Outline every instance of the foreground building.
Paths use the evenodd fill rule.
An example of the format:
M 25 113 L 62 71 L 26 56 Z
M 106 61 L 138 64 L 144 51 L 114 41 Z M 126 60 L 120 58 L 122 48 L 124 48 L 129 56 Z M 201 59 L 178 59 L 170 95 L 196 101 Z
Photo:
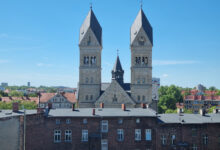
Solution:
M 43 111 L 42 109 L 34 110 L 27 110 L 25 117 L 23 111 L 4 110 L 0 112 L 0 149 L 5 149 L 9 150 L 14 148 L 23 149 L 24 145 L 27 150 L 48 150 L 48 149 L 63 150 L 144 150 L 216 150 L 220 148 L 220 113 L 204 114 L 158 114 L 150 108 L 146 108 L 144 104 L 142 104 L 142 108 L 128 108 L 124 105 L 120 108 L 104 108 L 104 104 L 100 104 L 100 108 L 93 108 L 65 109 L 52 109 Z M 10 145 L 6 144 L 10 141 Z
M 130 30 L 130 38 L 131 60 L 131 83 L 124 83 L 123 74 L 124 76 L 124 71 L 122 68 L 119 56 L 117 56 L 115 64 L 112 71 L 112 82 L 104 89 L 102 88 L 101 75 L 102 41 L 102 29 L 92 9 L 91 9 L 88 14 L 85 20 L 80 29 L 79 43 L 80 55 L 79 79 L 78 92 L 78 99 L 80 108 L 85 108 L 98 107 L 100 103 L 105 103 L 105 107 L 114 108 L 119 107 L 124 104 L 131 108 L 140 107 L 140 103 L 147 103 L 151 108 L 156 108 L 156 107 L 152 100 L 152 58 L 153 36 L 153 30 L 149 22 L 142 9 L 141 8 Z

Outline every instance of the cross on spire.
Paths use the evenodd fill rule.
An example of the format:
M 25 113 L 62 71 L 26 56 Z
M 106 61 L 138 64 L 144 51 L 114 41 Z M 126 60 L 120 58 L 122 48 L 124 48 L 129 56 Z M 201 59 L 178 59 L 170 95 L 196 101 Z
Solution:
M 119 50 L 117 48 L 117 57 L 119 54 Z
M 90 9 L 92 9 L 92 0 L 90 3 Z
M 143 5 L 143 0 L 140 0 L 140 4 L 141 10 Z

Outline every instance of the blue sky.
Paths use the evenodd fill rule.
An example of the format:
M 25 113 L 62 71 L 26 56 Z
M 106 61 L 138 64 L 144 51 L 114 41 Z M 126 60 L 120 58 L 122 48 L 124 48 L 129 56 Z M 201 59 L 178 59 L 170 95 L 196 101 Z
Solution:
M 28 0 L 18 0 L 2 1 L 0 3 L 0 16 L 1 20 L 0 27 L 0 82 L 7 82 L 11 85 L 23 85 L 30 81 L 32 85 L 37 86 L 41 85 L 54 86 L 61 85 L 73 87 L 77 86 L 78 79 L 79 53 L 78 43 L 79 37 L 79 29 L 89 10 L 89 4 L 92 0 L 45 0 L 32 1 Z M 220 88 L 219 70 L 220 60 L 219 58 L 220 54 L 220 0 L 214 0 L 210 1 L 206 0 L 144 0 L 143 5 L 143 9 L 153 28 L 154 37 L 153 58 L 153 76 L 161 78 L 161 85 L 167 85 L 174 84 L 185 87 L 193 87 L 200 83 L 208 87 L 213 86 Z M 116 58 L 116 49 L 120 49 L 119 54 L 123 68 L 125 71 L 125 81 L 130 83 L 130 56 L 129 39 L 130 28 L 140 8 L 140 0 L 113 0 L 109 1 L 97 0 L 93 0 L 93 9 L 103 29 L 102 73 L 102 82 L 111 82 L 111 70 Z

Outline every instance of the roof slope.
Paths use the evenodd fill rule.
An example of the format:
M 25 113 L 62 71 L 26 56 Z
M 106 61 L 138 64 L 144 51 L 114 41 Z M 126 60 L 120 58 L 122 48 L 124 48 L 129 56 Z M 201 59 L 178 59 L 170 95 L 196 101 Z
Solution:
M 80 29 L 80 36 L 79 43 L 81 43 L 81 42 L 86 34 L 86 32 L 89 30 L 87 29 L 91 29 L 93 32 L 96 38 L 100 45 L 102 45 L 102 29 L 92 9 L 90 9 L 90 10 Z
M 153 30 L 150 24 L 150 23 L 147 18 L 142 9 L 141 8 L 131 28 L 131 32 L 130 30 L 131 36 L 131 43 L 133 43 L 133 42 L 137 36 L 137 34 L 140 30 L 142 27 L 143 29 L 146 33 L 152 45 L 153 45 Z

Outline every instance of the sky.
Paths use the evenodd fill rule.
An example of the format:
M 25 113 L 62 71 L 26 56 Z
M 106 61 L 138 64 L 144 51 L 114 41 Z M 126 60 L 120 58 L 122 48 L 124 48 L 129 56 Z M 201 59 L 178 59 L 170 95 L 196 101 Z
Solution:
M 91 1 L 92 2 L 93 10 L 103 30 L 102 71 L 102 82 L 111 82 L 111 71 L 117 55 L 116 50 L 119 49 L 119 54 L 122 65 L 125 72 L 124 77 L 125 82 L 130 82 L 130 59 L 131 55 L 130 50 L 130 28 L 140 8 L 140 0 L 63 0 L 39 0 L 35 1 L 25 0 L 11 0 L 6 1 L 0 0 L 0 7 L 0 82 L 7 82 L 11 85 L 25 85 L 30 81 L 32 86 L 38 86 L 42 85 L 51 86 L 61 86 L 77 87 L 79 72 L 79 29 L 88 13 Z M 157 77 L 161 79 L 161 85 L 169 85 L 173 84 L 184 87 L 194 87 L 200 83 L 208 87 L 213 86 L 220 88 L 220 29 L 220 0 L 143 0 L 143 9 L 153 28 L 153 36 L 154 40 L 153 53 L 153 77 Z

